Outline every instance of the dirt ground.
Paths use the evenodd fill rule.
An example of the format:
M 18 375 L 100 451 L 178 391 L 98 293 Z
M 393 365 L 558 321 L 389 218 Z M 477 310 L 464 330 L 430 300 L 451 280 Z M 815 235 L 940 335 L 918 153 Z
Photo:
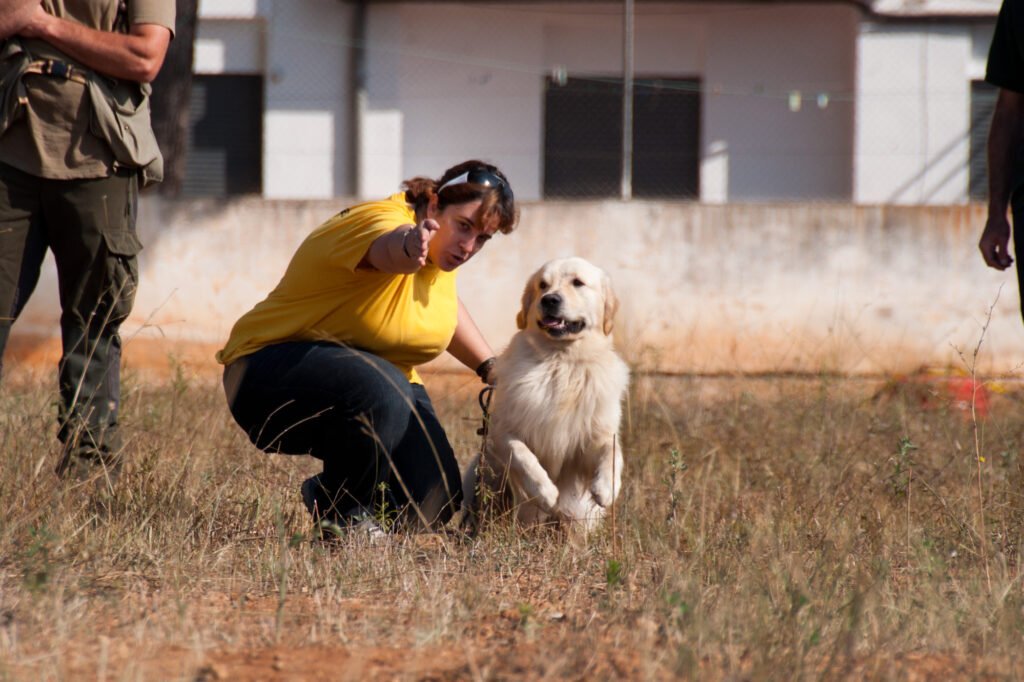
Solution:
M 964 373 L 928 373 L 876 379 L 635 377 L 623 429 L 630 454 L 624 498 L 607 526 L 587 543 L 573 544 L 557 531 L 502 527 L 472 539 L 457 532 L 395 535 L 378 544 L 357 536 L 329 545 L 310 541 L 296 485 L 318 468 L 310 458 L 265 457 L 239 436 L 222 403 L 207 347 L 169 354 L 137 348 L 129 353 L 124 420 L 139 450 L 123 488 L 102 499 L 83 489 L 57 489 L 48 475 L 53 449 L 51 370 L 55 345 L 16 346 L 16 362 L 1 399 L 0 556 L 0 680 L 270 680 L 773 679 L 983 680 L 1021 679 L 1024 669 L 1016 653 L 1024 642 L 1019 540 L 1024 514 L 1019 492 L 1022 401 L 1016 384 L 986 382 L 981 423 L 964 404 Z M 475 447 L 479 413 L 475 376 L 429 375 L 427 384 L 461 458 Z M 967 457 L 978 423 L 992 443 L 985 501 L 990 543 L 972 529 L 976 460 Z
M 202 649 L 176 644 L 140 651 L 125 634 L 131 631 L 133 616 L 124 613 L 126 603 L 94 617 L 95 639 L 68 642 L 59 666 L 40 665 L 45 654 L 0 665 L 2 679 L 137 680 L 243 680 L 299 681 L 304 680 L 519 680 L 548 679 L 601 680 L 692 679 L 729 680 L 787 679 L 868 679 L 940 682 L 948 680 L 996 680 L 1019 679 L 1000 671 L 1014 670 L 1013 660 L 994 661 L 961 654 L 937 652 L 903 652 L 890 656 L 858 657 L 840 664 L 825 660 L 811 661 L 798 675 L 755 666 L 750 653 L 740 654 L 734 662 L 710 654 L 674 670 L 663 668 L 664 661 L 651 661 L 649 650 L 621 646 L 621 634 L 608 627 L 599 638 L 583 637 L 590 647 L 583 656 L 566 657 L 565 648 L 577 648 L 576 635 L 602 625 L 590 614 L 567 615 L 557 610 L 538 615 L 548 622 L 526 628 L 517 608 L 478 617 L 457 642 L 418 643 L 412 635 L 417 617 L 394 604 L 390 607 L 360 599 L 345 600 L 334 606 L 345 611 L 346 631 L 334 633 L 339 643 L 303 643 L 291 633 L 281 637 L 294 643 L 272 641 L 277 601 L 265 596 L 247 600 L 223 592 L 207 595 L 201 606 L 192 605 L 192 617 L 225 621 L 225 610 L 232 611 L 234 631 L 225 643 L 206 643 Z M 310 615 L 319 611 L 312 596 L 288 600 L 284 628 L 309 629 Z M 150 603 L 134 619 L 174 619 L 173 615 Z M 639 618 L 632 626 L 648 632 L 653 641 L 658 639 L 656 623 Z M 381 619 L 388 621 L 389 633 L 378 632 Z M 360 631 L 369 622 L 371 631 Z

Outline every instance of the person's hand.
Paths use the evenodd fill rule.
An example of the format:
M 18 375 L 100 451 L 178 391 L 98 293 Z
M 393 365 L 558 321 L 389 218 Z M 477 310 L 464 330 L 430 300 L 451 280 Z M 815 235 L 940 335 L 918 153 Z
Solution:
M 20 34 L 26 25 L 35 18 L 38 12 L 43 10 L 39 0 L 0 0 L 0 40 L 5 39 L 11 36 Z
M 427 260 L 429 243 L 440 228 L 439 224 L 434 219 L 426 218 L 404 235 L 402 245 L 404 254 L 417 263 L 417 267 L 425 267 Z
M 44 38 L 46 26 L 56 18 L 48 13 L 43 9 L 42 4 L 37 4 L 32 12 L 28 14 L 26 23 L 22 26 L 18 32 L 19 36 L 27 38 Z
M 986 263 L 990 267 L 1000 270 L 1005 270 L 1014 262 L 1008 251 L 1008 247 L 1010 235 L 1010 226 L 1006 216 L 996 213 L 989 216 L 979 243 L 979 248 Z

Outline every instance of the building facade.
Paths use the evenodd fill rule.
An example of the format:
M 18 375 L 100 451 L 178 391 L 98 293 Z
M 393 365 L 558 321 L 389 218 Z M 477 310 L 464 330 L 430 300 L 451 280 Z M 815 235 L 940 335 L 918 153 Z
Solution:
M 619 197 L 623 170 L 624 10 L 620 2 L 342 2 L 335 0 L 202 0 L 195 52 L 196 82 L 188 193 L 195 195 L 257 194 L 270 199 L 373 197 L 393 192 L 405 177 L 437 174 L 450 164 L 478 156 L 505 168 L 522 200 Z M 984 192 L 983 139 L 994 93 L 981 82 L 998 1 L 927 2 L 636 2 L 634 10 L 631 186 L 633 197 L 707 202 L 848 201 L 864 204 L 960 204 Z

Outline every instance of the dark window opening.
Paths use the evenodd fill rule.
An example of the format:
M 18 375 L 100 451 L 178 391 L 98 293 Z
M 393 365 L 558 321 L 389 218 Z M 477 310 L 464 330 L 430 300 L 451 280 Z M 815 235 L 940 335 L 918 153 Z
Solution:
M 561 82 L 548 78 L 545 95 L 544 168 L 544 195 L 549 198 L 594 198 L 619 196 L 621 188 L 622 151 L 622 80 L 613 78 L 570 78 Z M 632 181 L 633 196 L 643 198 L 698 198 L 699 192 L 700 87 L 697 79 L 639 78 L 634 81 L 634 117 Z
M 970 104 L 969 160 L 969 199 L 979 201 L 986 201 L 988 192 L 987 161 L 987 140 L 998 91 L 997 87 L 984 81 L 973 81 L 971 85 Z
M 194 75 L 192 85 L 189 121 L 189 138 L 185 177 L 182 190 L 184 196 L 206 196 L 219 197 L 262 193 L 262 153 L 263 77 L 258 75 Z

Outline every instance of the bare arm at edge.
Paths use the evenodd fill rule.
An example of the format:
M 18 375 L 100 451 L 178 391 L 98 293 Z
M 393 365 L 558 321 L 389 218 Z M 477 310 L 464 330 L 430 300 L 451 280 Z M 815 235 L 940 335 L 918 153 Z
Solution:
M 461 300 L 459 298 L 458 307 L 458 317 L 456 329 L 452 339 L 447 349 L 450 354 L 471 370 L 475 371 L 483 361 L 495 355 L 490 346 L 486 341 Z M 493 369 L 490 374 L 488 383 L 493 383 Z
M 46 41 L 91 69 L 111 77 L 143 83 L 152 83 L 162 66 L 171 38 L 171 32 L 168 28 L 154 24 L 133 24 L 128 34 L 96 30 L 72 21 L 50 15 L 39 5 L 29 21 L 18 33 L 23 37 L 40 39 Z
M 1013 165 L 1018 153 L 1024 144 L 1024 94 L 1000 88 L 987 142 L 989 195 L 988 206 L 988 217 L 979 244 L 979 248 L 987 265 L 1000 270 L 1006 270 L 1013 261 L 1008 251 L 1010 235 L 1010 225 L 1007 213 L 1009 206 Z

